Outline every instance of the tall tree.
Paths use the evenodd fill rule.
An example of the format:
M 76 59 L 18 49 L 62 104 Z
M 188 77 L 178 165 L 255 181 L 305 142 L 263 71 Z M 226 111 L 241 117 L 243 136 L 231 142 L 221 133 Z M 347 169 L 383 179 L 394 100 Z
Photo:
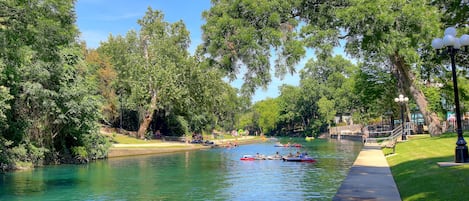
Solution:
M 335 108 L 334 105 L 335 104 L 333 100 L 329 100 L 325 97 L 322 97 L 318 102 L 318 111 L 322 118 L 323 123 L 330 125 L 336 113 L 337 112 L 333 109 Z
M 138 137 L 143 139 L 153 117 L 155 111 L 165 109 L 166 111 L 171 110 L 172 105 L 171 103 L 181 99 L 188 92 L 184 84 L 184 72 L 188 65 L 189 54 L 187 50 L 190 44 L 189 33 L 182 21 L 176 22 L 172 24 L 164 21 L 164 16 L 162 12 L 148 8 L 144 17 L 137 21 L 141 27 L 141 32 L 129 31 L 125 37 L 116 37 L 110 36 L 109 40 L 100 47 L 105 52 L 109 55 L 119 74 L 120 85 L 129 91 L 129 101 L 135 104 L 136 109 L 140 111 L 141 117 L 140 125 L 138 131 Z
M 277 73 L 282 74 L 285 69 L 291 69 L 305 53 L 304 47 L 314 47 L 319 57 L 326 57 L 331 55 L 331 50 L 339 44 L 340 39 L 346 39 L 346 51 L 352 55 L 363 60 L 392 66 L 401 86 L 402 90 L 413 97 L 429 125 L 429 129 L 432 134 L 441 134 L 441 129 L 437 115 L 433 112 L 428 110 L 428 102 L 419 87 L 412 69 L 420 66 L 419 52 L 429 48 L 429 40 L 439 32 L 441 15 L 436 7 L 429 5 L 429 1 L 425 0 L 406 1 L 398 0 L 384 1 L 343 0 L 331 1 L 325 0 L 313 1 L 292 0 L 288 1 L 274 0 L 268 1 L 242 0 L 221 0 L 212 2 L 212 8 L 202 14 L 207 21 L 203 28 L 206 51 L 215 63 L 228 70 L 231 74 L 238 73 L 240 68 L 237 64 L 245 64 L 248 69 L 244 76 L 246 87 L 264 86 L 270 79 L 270 71 L 268 59 L 272 48 L 279 51 L 277 63 Z
M 440 15 L 438 11 L 435 7 L 430 6 L 428 1 L 422 0 L 405 2 L 397 1 L 378 1 L 368 2 L 350 1 L 350 6 L 338 12 L 338 16 L 342 19 L 343 23 L 348 27 L 349 41 L 349 52 L 354 55 L 360 55 L 367 61 L 372 61 L 390 65 L 398 81 L 402 93 L 411 95 L 419 107 L 429 127 L 429 132 L 434 135 L 441 134 L 441 128 L 439 118 L 435 112 L 428 110 L 428 102 L 420 88 L 414 72 L 415 68 L 421 67 L 419 51 L 429 49 L 429 42 L 438 32 L 440 26 L 434 26 L 439 24 Z M 365 16 L 374 16 L 360 20 L 347 15 L 358 12 Z
M 253 110 L 259 115 L 258 119 L 258 123 L 261 130 L 261 133 L 268 133 L 272 131 L 277 123 L 279 116 L 279 109 L 278 100 L 276 99 L 268 99 L 256 103 L 253 107 Z
M 84 54 L 85 61 L 88 65 L 89 70 L 91 75 L 89 79 L 92 79 L 93 82 L 98 83 L 97 89 L 98 91 L 94 94 L 100 94 L 103 98 L 103 103 L 101 107 L 102 120 L 101 121 L 109 125 L 116 121 L 119 115 L 118 110 L 118 100 L 116 88 L 117 86 L 117 73 L 109 61 L 109 58 L 102 55 L 97 51 L 93 49 L 86 49 L 86 44 L 82 43 L 82 50 Z
M 279 118 L 278 122 L 283 124 L 282 126 L 289 130 L 293 130 L 297 124 L 306 127 L 305 122 L 300 120 L 304 120 L 304 115 L 307 114 L 305 110 L 302 110 L 302 106 L 304 106 L 301 101 L 302 101 L 302 96 L 305 95 L 300 87 L 293 86 L 289 85 L 283 85 L 279 87 L 280 92 L 280 96 L 278 97 L 279 113 Z M 300 123 L 298 124 L 298 122 L 302 122 Z
M 17 156 L 17 160 L 38 163 L 44 158 L 44 154 L 48 153 L 48 158 L 54 161 L 70 157 L 73 147 L 82 147 L 85 151 L 84 155 L 86 159 L 105 157 L 107 147 L 100 137 L 97 132 L 96 121 L 99 114 L 97 110 L 98 104 L 97 97 L 88 92 L 93 91 L 93 83 L 86 81 L 89 74 L 87 67 L 83 60 L 79 45 L 75 41 L 78 31 L 75 25 L 74 0 L 68 0 L 64 1 L 54 0 L 45 1 L 35 0 L 29 1 L 0 1 L 0 65 L 3 70 L 0 79 L 0 86 L 2 86 L 2 100 L 7 100 L 9 112 L 6 116 L 6 126 L 2 127 L 0 138 L 13 141 L 12 146 L 21 147 L 26 147 L 27 155 Z M 96 153 L 97 147 L 104 147 Z M 9 95 L 3 96 L 7 90 Z

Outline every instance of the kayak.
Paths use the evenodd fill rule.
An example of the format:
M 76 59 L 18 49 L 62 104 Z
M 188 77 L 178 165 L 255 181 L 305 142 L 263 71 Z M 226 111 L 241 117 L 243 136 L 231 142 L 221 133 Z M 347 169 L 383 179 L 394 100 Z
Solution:
M 243 157 L 239 160 L 250 161 L 256 160 L 256 158 L 254 156 L 250 155 L 243 155 Z
M 308 157 L 287 157 L 283 158 L 284 161 L 289 162 L 316 162 L 316 160 L 312 158 Z

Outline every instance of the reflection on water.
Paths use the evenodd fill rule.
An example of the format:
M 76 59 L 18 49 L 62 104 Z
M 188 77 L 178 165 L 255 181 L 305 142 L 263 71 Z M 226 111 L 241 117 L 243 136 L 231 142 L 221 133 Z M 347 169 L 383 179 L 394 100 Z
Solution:
M 274 147 L 274 142 L 258 144 L 245 145 L 232 149 L 215 149 L 159 155 L 119 158 L 100 161 L 86 165 L 72 165 L 54 166 L 28 171 L 9 173 L 0 176 L 0 200 L 329 200 L 333 197 L 356 157 L 361 147 L 361 143 L 349 141 L 338 141 L 316 140 L 312 142 L 297 140 L 305 146 L 301 148 L 284 148 Z M 317 159 L 317 163 L 306 163 L 284 162 L 280 160 L 250 161 L 239 161 L 243 154 L 259 154 L 272 155 L 277 151 L 283 155 L 290 153 L 305 152 Z

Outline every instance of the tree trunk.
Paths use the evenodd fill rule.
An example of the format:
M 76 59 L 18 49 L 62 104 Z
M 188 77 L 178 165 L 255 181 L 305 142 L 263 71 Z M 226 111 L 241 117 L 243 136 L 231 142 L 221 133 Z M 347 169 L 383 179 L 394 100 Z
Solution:
M 420 111 L 424 118 L 425 122 L 428 126 L 430 135 L 433 136 L 439 136 L 442 132 L 442 128 L 440 124 L 440 121 L 436 113 L 428 110 L 428 103 L 423 93 L 414 82 L 415 76 L 411 71 L 409 67 L 405 62 L 403 58 L 401 57 L 397 51 L 390 58 L 392 63 L 394 67 L 398 71 L 399 75 L 399 81 L 402 85 L 406 93 L 412 95 L 418 106 Z
M 138 138 L 143 139 L 144 139 L 145 135 L 146 132 L 153 118 L 154 112 L 156 108 L 157 100 L 157 96 L 155 92 L 151 94 L 153 95 L 152 96 L 149 110 L 147 111 L 146 112 L 145 116 L 139 127 L 137 135 Z

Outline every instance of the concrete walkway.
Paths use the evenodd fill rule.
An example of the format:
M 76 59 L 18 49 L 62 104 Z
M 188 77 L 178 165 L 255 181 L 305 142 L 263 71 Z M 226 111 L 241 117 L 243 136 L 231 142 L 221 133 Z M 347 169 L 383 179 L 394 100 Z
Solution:
M 346 178 L 343 182 L 333 200 L 336 201 L 364 200 L 375 201 L 397 201 L 401 200 L 400 195 L 390 170 L 389 166 L 379 145 L 375 144 L 365 144 L 365 145 L 351 168 Z

